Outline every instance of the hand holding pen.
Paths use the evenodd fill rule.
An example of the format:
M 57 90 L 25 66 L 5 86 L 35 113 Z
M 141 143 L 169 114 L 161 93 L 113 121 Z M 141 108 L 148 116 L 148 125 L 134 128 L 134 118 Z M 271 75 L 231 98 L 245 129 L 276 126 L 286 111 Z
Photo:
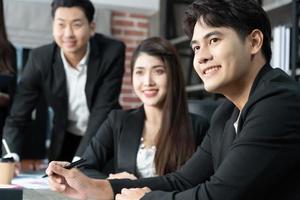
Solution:
M 84 158 L 82 158 L 65 166 L 63 167 L 66 169 L 70 169 L 74 167 L 76 167 L 85 162 L 87 160 Z M 46 174 L 41 177 L 43 178 L 48 177 L 48 174 Z

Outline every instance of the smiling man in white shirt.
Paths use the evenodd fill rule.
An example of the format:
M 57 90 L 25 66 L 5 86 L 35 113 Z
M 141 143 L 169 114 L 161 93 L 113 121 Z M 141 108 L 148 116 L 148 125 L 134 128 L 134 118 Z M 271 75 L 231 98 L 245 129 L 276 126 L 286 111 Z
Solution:
M 88 0 L 54 0 L 51 5 L 52 7 L 53 25 L 53 35 L 55 42 L 32 50 L 18 86 L 18 90 L 12 107 L 10 115 L 5 125 L 4 132 L 4 137 L 13 152 L 21 156 L 22 143 L 26 142 L 26 137 L 22 131 L 31 119 L 31 112 L 35 107 L 41 95 L 45 96 L 48 104 L 54 112 L 53 127 L 51 138 L 50 148 L 48 154 L 49 160 L 73 160 L 75 156 L 80 157 L 92 137 L 108 114 L 113 109 L 120 108 L 118 100 L 121 88 L 124 67 L 125 47 L 123 43 L 100 34 L 95 34 L 95 24 L 93 20 L 95 10 L 93 4 Z

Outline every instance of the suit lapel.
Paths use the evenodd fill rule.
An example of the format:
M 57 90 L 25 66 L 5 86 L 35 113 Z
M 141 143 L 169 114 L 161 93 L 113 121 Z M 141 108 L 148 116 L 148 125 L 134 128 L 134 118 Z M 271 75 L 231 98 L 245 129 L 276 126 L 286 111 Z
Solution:
M 221 154 L 220 158 L 220 162 L 222 162 L 225 156 L 228 152 L 229 151 L 231 146 L 237 135 L 233 124 L 234 124 L 237 119 L 239 112 L 240 111 L 236 108 L 235 108 L 230 118 L 229 119 L 226 123 L 224 127 L 224 132 L 223 130 L 224 137 L 220 153 Z
M 118 153 L 118 168 L 122 171 L 127 171 L 131 173 L 136 173 L 136 161 L 137 153 L 139 148 L 141 136 L 143 131 L 144 123 L 145 116 L 143 107 L 140 108 L 131 114 L 125 119 L 123 132 L 120 136 L 119 146 Z
M 52 87 L 52 94 L 56 96 L 66 98 L 67 100 L 67 94 L 66 79 L 66 75 L 61 57 L 59 48 L 57 48 L 55 54 L 55 59 L 54 61 L 52 71 L 53 69 L 51 81 L 52 83 L 50 87 Z
M 100 42 L 94 38 L 93 37 L 90 41 L 90 54 L 88 59 L 87 74 L 87 78 L 85 87 L 85 91 L 87 100 L 88 107 L 91 108 L 92 100 L 92 96 L 95 85 L 98 79 L 98 76 L 100 76 L 99 70 L 100 63 L 102 59 L 103 55 L 103 53 L 100 49 L 99 47 L 102 46 Z

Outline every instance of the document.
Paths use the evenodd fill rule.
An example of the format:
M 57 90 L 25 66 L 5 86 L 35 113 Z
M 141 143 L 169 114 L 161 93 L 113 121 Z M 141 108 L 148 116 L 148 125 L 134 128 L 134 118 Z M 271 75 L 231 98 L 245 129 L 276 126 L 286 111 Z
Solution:
M 24 188 L 31 189 L 48 189 L 50 188 L 48 182 L 47 178 L 41 178 L 43 174 L 42 173 L 36 174 L 24 173 L 20 173 L 19 175 L 12 180 L 12 184 L 20 186 Z

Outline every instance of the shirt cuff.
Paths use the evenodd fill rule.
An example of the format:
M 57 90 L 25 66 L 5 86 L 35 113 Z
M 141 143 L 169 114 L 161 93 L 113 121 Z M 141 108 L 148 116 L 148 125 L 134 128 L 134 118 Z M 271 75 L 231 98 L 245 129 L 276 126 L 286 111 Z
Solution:
M 3 158 L 8 158 L 12 157 L 13 158 L 15 162 L 20 162 L 20 158 L 18 154 L 14 153 L 9 153 L 5 155 L 4 154 Z
M 74 156 L 72 160 L 72 162 L 75 162 L 81 159 L 82 158 L 78 156 Z

